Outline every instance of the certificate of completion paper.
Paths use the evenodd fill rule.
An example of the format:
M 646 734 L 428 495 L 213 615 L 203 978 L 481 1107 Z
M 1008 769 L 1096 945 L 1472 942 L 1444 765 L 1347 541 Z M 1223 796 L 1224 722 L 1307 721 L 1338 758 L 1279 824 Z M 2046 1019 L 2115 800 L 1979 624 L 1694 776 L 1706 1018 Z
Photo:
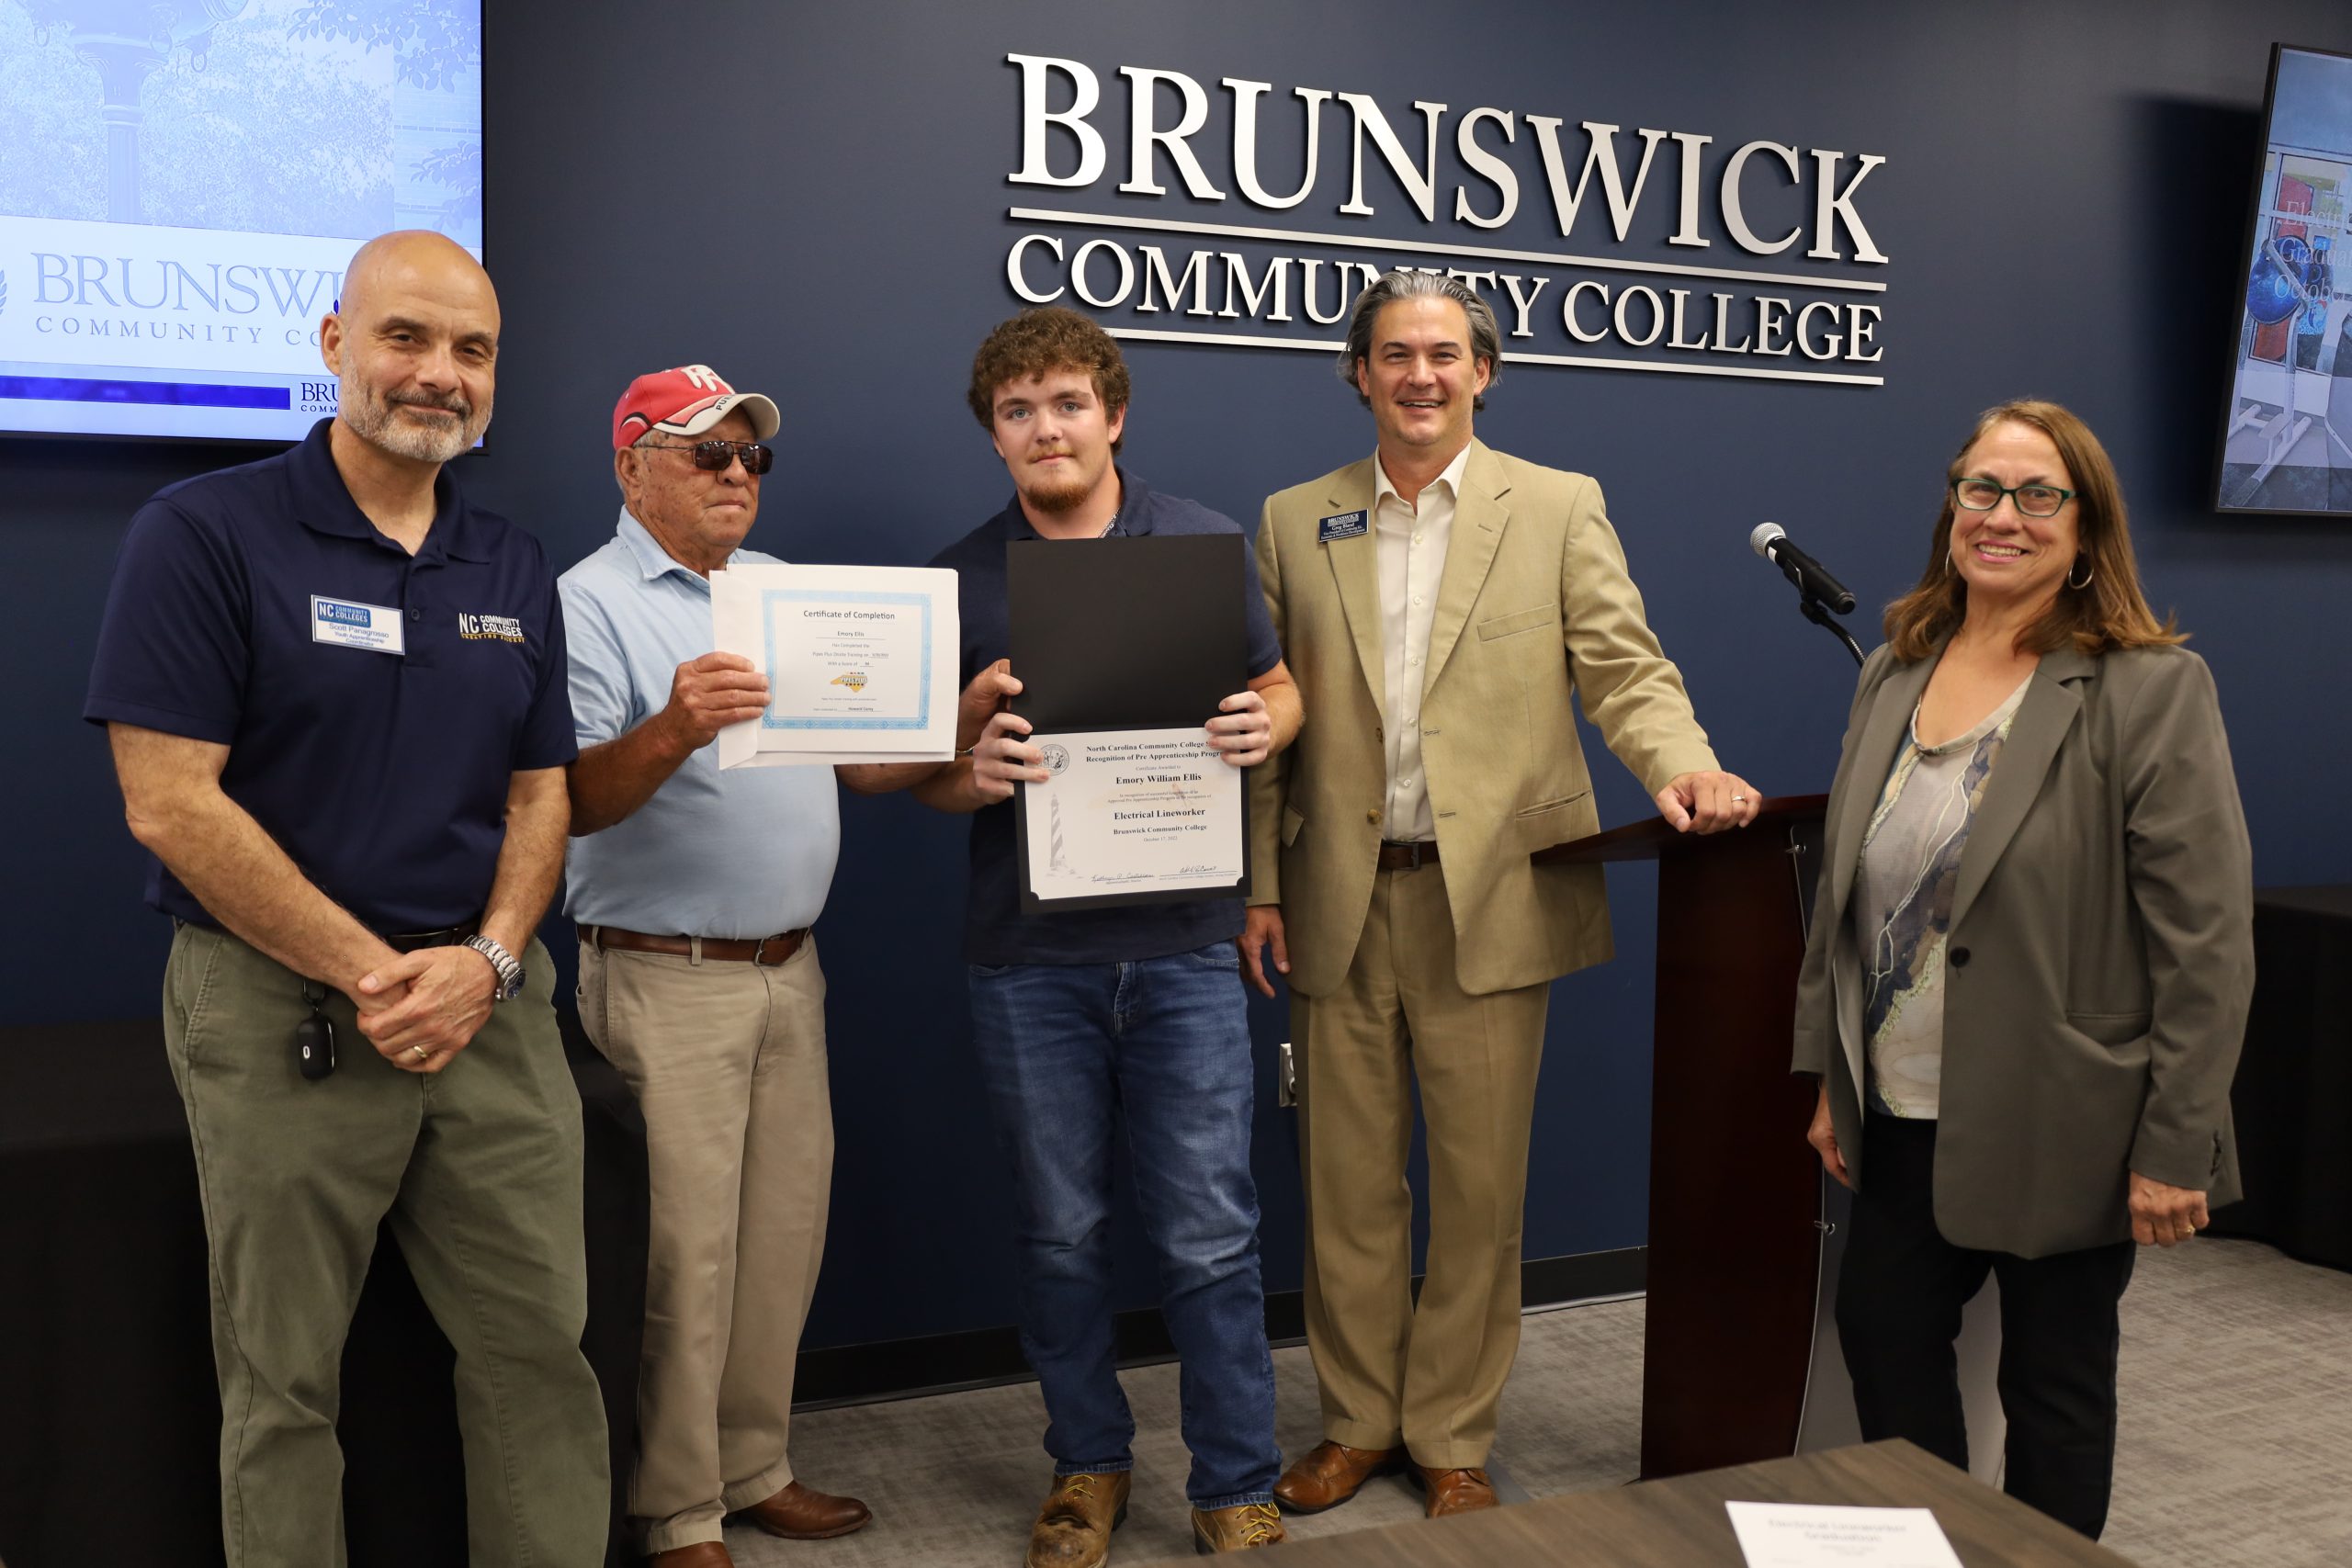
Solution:
M 1929 1509 L 1767 1504 L 1732 1501 L 1724 1504 L 1749 1568 L 1962 1568 Z
M 716 572 L 711 578 L 715 648 L 748 657 L 770 682 L 770 703 L 758 718 L 729 727 L 718 736 L 720 767 L 949 759 L 953 755 L 959 636 L 956 573 L 945 570 L 752 564 Z
M 1198 724 L 1179 728 L 1038 732 L 1029 739 L 1043 751 L 1049 782 L 1021 786 L 1017 822 L 1025 876 L 1023 908 L 1057 908 L 1074 901 L 1137 903 L 1237 894 L 1246 891 L 1243 771 L 1223 762 Z

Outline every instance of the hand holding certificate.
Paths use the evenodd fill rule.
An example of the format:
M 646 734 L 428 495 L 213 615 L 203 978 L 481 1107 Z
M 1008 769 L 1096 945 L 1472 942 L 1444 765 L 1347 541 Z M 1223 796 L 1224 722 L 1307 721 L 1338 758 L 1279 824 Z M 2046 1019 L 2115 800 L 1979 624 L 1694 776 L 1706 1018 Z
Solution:
M 769 680 L 769 703 L 758 716 L 719 731 L 720 767 L 815 763 L 945 761 L 955 752 L 958 615 L 955 572 L 943 570 L 753 564 L 711 574 L 715 647 L 747 658 Z

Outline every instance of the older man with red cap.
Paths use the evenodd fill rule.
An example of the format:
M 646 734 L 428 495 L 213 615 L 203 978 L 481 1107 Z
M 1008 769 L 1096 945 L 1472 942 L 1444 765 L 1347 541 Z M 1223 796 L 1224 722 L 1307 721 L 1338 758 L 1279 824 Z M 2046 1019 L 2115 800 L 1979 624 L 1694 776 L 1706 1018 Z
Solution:
M 772 564 L 775 558 L 739 547 L 754 523 L 780 412 L 768 397 L 736 390 L 707 367 L 690 366 L 637 378 L 615 409 L 613 468 L 624 500 L 615 537 L 560 578 L 579 756 L 569 775 L 571 814 L 566 910 L 580 928 L 581 1012 L 590 1038 L 631 1085 L 647 1122 L 651 1190 L 650 1247 L 640 1393 L 640 1450 L 628 1504 L 655 1562 L 668 1568 L 726 1568 L 722 1523 L 732 1515 L 787 1540 L 846 1535 L 869 1520 L 863 1503 L 814 1491 L 794 1479 L 786 1447 L 797 1346 L 823 1253 L 832 1151 L 821 972 L 810 931 L 828 893 L 840 836 L 832 771 L 776 767 L 720 772 L 710 742 L 722 728 L 764 709 L 767 682 L 743 657 L 712 651 L 709 573 L 737 563 Z

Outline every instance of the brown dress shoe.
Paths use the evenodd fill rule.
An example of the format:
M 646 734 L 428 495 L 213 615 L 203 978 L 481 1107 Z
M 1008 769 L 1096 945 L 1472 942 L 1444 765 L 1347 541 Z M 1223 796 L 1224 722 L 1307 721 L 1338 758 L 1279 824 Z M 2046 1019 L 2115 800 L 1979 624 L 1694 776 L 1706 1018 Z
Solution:
M 1277 1508 L 1268 1504 L 1245 1504 L 1211 1510 L 1193 1509 L 1192 1517 L 1196 1554 L 1206 1554 L 1253 1549 L 1283 1543 L 1288 1539 Z
M 1284 1509 L 1300 1514 L 1317 1513 L 1348 1501 L 1373 1477 L 1403 1470 L 1408 1459 L 1405 1449 L 1371 1450 L 1351 1448 L 1327 1438 L 1289 1467 L 1272 1489 L 1277 1501 Z
M 655 1568 L 733 1568 L 732 1558 L 721 1542 L 698 1542 L 652 1554 L 648 1561 Z
M 1435 1468 L 1414 1464 L 1414 1482 L 1426 1492 L 1425 1515 L 1431 1518 L 1498 1506 L 1498 1501 L 1484 1468 Z
M 1109 1560 L 1110 1535 L 1125 1518 L 1132 1478 L 1128 1472 L 1103 1473 L 1078 1473 L 1057 1476 L 1033 1528 L 1025 1560 L 1026 1568 L 1102 1568 Z
M 767 1533 L 787 1540 L 808 1540 L 831 1539 L 856 1531 L 871 1520 L 871 1511 L 858 1499 L 827 1495 L 809 1488 L 796 1481 L 770 1497 L 730 1517 L 750 1521 Z

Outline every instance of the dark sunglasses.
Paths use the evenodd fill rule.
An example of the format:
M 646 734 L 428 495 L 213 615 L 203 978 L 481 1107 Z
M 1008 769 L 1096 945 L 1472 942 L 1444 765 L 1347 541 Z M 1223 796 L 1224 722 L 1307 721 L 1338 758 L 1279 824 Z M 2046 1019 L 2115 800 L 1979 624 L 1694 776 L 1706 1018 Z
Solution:
M 647 444 L 657 449 L 688 451 L 696 468 L 713 472 L 724 472 L 736 458 L 741 459 L 747 473 L 756 476 L 764 474 L 772 468 L 774 454 L 770 447 L 757 443 L 707 439 L 685 446 L 670 443 Z

